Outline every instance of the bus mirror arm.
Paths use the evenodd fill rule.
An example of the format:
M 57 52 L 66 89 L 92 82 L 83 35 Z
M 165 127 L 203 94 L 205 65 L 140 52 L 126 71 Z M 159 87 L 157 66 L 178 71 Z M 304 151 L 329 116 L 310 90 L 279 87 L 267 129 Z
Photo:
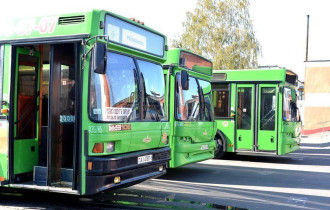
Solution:
M 107 57 L 107 50 L 109 43 L 109 36 L 107 35 L 100 35 L 92 37 L 86 40 L 82 40 L 82 46 L 84 46 L 84 52 L 85 52 L 82 56 L 83 64 L 82 69 L 84 69 L 86 60 L 89 53 L 91 53 L 92 69 L 95 73 L 104 74 L 105 74 L 106 69 Z M 87 46 L 89 46 L 88 42 L 92 40 L 92 39 L 96 39 L 94 44 L 86 53 L 86 45 Z M 106 42 L 104 43 L 98 42 L 98 38 L 104 38 Z

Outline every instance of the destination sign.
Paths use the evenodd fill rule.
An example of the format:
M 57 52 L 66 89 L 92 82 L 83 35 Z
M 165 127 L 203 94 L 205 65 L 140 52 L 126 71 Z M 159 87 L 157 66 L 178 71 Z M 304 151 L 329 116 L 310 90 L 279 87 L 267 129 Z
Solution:
M 164 50 L 165 38 L 160 35 L 143 28 L 143 26 L 139 27 L 133 24 L 107 14 L 106 18 L 105 31 L 105 35 L 109 35 L 109 41 L 117 43 L 136 49 L 158 56 L 162 58 L 164 54 Z

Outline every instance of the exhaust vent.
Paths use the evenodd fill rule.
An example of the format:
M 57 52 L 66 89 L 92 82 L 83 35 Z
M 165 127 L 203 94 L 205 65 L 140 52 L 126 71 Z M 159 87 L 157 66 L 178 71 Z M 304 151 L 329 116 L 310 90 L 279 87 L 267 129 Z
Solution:
M 61 25 L 76 24 L 81 23 L 85 21 L 85 16 L 83 15 L 79 15 L 81 16 L 75 16 L 63 17 L 59 17 L 59 19 L 58 24 Z

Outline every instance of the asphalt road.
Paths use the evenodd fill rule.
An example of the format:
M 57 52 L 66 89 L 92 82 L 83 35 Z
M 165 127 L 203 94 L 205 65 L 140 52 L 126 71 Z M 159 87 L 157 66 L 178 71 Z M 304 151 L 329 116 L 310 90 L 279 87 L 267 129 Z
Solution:
M 193 208 L 200 209 L 207 208 L 224 209 L 234 207 L 252 209 L 330 209 L 330 131 L 323 136 L 321 134 L 313 135 L 303 139 L 300 150 L 285 156 L 262 156 L 240 155 L 230 156 L 222 160 L 209 160 L 170 170 L 165 176 L 155 179 L 127 188 L 100 194 L 90 199 L 71 199 L 67 196 L 50 195 L 48 199 L 36 200 L 26 199 L 23 195 L 22 199 L 16 199 L 10 195 L 0 195 L 0 208 L 65 208 L 106 208 L 110 207 L 119 209 L 134 208 L 150 208 L 189 209 Z

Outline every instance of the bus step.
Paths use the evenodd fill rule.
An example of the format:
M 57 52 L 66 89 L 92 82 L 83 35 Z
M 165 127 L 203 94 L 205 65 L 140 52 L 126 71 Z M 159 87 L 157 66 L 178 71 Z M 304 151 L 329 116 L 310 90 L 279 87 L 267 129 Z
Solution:
M 38 185 L 42 185 L 45 186 L 47 181 L 47 167 L 41 166 L 34 166 L 33 177 L 33 181 L 34 183 L 38 183 Z
M 42 185 L 43 182 L 46 186 L 47 178 L 47 167 L 41 166 L 34 166 L 33 181 Z M 61 181 L 64 182 L 72 182 L 73 176 L 73 169 L 61 168 Z
M 61 181 L 64 182 L 72 182 L 73 176 L 73 169 L 61 168 Z

